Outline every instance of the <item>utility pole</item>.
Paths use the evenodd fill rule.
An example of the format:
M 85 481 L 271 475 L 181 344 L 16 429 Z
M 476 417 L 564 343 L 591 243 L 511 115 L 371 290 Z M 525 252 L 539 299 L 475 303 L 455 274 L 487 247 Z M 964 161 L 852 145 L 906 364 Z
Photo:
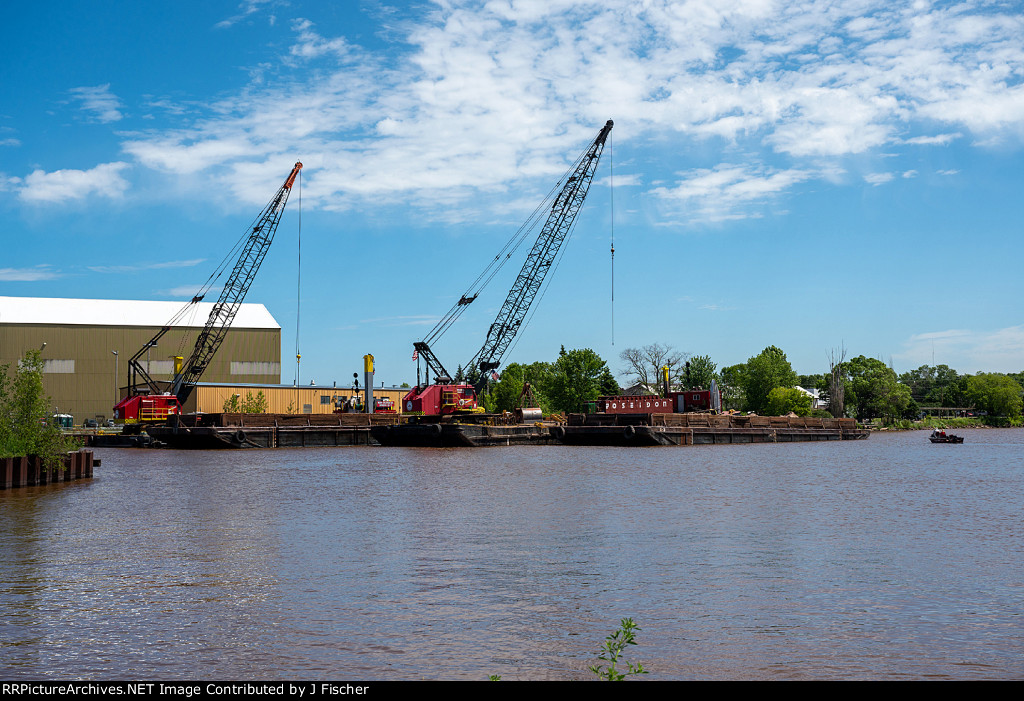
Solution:
M 119 403 L 120 399 L 119 395 L 118 378 L 119 371 L 118 370 L 118 366 L 119 354 L 117 350 L 111 350 L 112 353 L 115 359 L 114 387 L 115 393 L 114 402 L 115 406 Z

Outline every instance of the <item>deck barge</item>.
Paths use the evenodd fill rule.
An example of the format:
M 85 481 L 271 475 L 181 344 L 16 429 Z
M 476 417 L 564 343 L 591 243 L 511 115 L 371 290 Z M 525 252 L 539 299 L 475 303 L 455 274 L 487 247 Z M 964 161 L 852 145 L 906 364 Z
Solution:
M 377 445 L 403 447 L 473 447 L 527 445 L 652 446 L 680 446 L 714 444 L 820 441 L 866 439 L 870 432 L 856 427 L 854 419 L 717 415 L 705 413 L 675 414 L 569 414 L 564 422 L 538 421 L 517 422 L 508 415 L 486 415 L 431 417 L 417 416 L 350 414 L 307 415 L 222 413 L 181 416 L 177 426 L 148 427 L 147 432 L 154 445 L 186 449 L 306 447 Z
M 870 432 L 857 428 L 855 420 L 800 417 L 771 417 L 700 414 L 619 414 L 570 414 L 564 424 L 552 424 L 488 425 L 483 417 L 464 423 L 446 416 L 447 421 L 422 421 L 399 425 L 372 427 L 371 432 L 376 441 L 386 446 L 455 447 L 460 446 L 533 445 L 650 446 L 678 446 L 708 444 L 788 442 L 866 439 Z
M 168 447 L 184 449 L 307 447 L 370 445 L 376 444 L 371 435 L 371 427 L 398 423 L 401 419 L 396 415 L 348 413 L 313 415 L 220 413 L 182 415 L 177 425 L 150 427 L 146 429 L 152 439 Z
M 864 439 L 870 434 L 866 429 L 857 429 L 855 420 L 846 418 L 776 417 L 721 415 L 695 413 L 689 414 L 570 414 L 567 423 L 551 429 L 559 442 L 567 445 L 676 446 L 712 444 L 822 441 Z

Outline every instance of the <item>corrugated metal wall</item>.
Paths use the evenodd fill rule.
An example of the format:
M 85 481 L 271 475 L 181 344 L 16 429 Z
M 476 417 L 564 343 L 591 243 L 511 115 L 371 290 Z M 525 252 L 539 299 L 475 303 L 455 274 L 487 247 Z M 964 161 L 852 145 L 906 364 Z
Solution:
M 38 349 L 45 343 L 42 356 L 51 371 L 44 374 L 44 388 L 59 412 L 73 414 L 77 425 L 90 418 L 107 418 L 112 416 L 112 409 L 128 382 L 128 360 L 159 331 L 159 327 L 134 327 L 67 325 L 7 325 L 0 323 L 0 363 L 14 367 L 27 350 Z M 280 384 L 281 341 L 279 329 L 233 329 L 229 333 L 202 380 L 211 382 Z M 189 356 L 200 328 L 170 330 L 149 353 L 154 365 L 175 355 Z M 277 373 L 231 375 L 231 362 L 276 363 Z M 155 380 L 170 380 L 170 374 L 157 374 Z M 115 364 L 118 372 L 115 385 Z
M 194 391 L 184 406 L 184 412 L 218 413 L 223 411 L 225 403 L 230 400 L 233 395 L 238 394 L 240 403 L 248 393 L 255 397 L 262 391 L 267 400 L 267 413 L 297 413 L 330 414 L 335 410 L 334 398 L 348 399 L 355 394 L 352 387 L 320 387 L 304 386 L 296 388 L 292 386 L 256 387 L 226 385 L 208 386 L 202 383 Z M 409 388 L 387 388 L 375 387 L 373 391 L 375 399 L 388 398 L 394 401 L 396 410 L 400 409 L 402 398 L 409 392 Z M 365 388 L 360 387 L 358 395 L 365 399 Z

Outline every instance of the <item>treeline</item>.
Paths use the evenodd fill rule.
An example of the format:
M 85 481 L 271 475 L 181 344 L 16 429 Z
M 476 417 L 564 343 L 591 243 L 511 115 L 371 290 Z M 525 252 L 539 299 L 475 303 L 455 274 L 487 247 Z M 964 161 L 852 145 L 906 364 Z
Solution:
M 811 395 L 796 389 L 817 390 L 830 415 L 854 417 L 861 421 L 876 418 L 890 422 L 902 419 L 916 419 L 924 406 L 936 406 L 966 409 L 1019 422 L 1024 414 L 1024 374 L 981 373 L 961 375 L 945 365 L 925 366 L 900 375 L 882 361 L 862 355 L 847 360 L 845 351 L 833 351 L 829 373 L 797 375 L 781 348 L 769 346 L 745 362 L 717 370 L 709 356 L 690 356 L 658 343 L 623 351 L 620 356 L 625 365 L 625 375 L 640 386 L 659 392 L 660 368 L 669 366 L 672 389 L 709 388 L 713 379 L 721 390 L 725 408 L 767 415 L 796 414 L 801 416 L 813 413 Z
M 77 448 L 75 442 L 63 435 L 50 410 L 50 401 L 43 391 L 43 362 L 40 352 L 34 350 L 28 352 L 14 371 L 7 365 L 0 366 L 0 457 L 40 456 L 48 466 L 62 464 L 64 452 Z
M 602 395 L 617 395 L 621 390 L 606 362 L 592 349 L 579 349 L 567 350 L 562 346 L 557 358 L 551 362 L 540 361 L 528 364 L 511 363 L 504 368 L 498 380 L 490 383 L 488 391 L 481 398 L 484 408 L 492 412 L 510 411 L 515 408 L 523 406 L 524 390 L 528 384 L 533 401 L 526 404 L 540 407 L 545 414 L 560 412 L 583 412 L 587 404 Z M 475 378 L 459 369 L 456 375 L 456 381 L 473 382 Z
M 855 418 L 862 421 L 879 418 L 886 422 L 918 418 L 924 406 L 958 407 L 1019 423 L 1024 413 L 1024 373 L 1012 374 L 988 373 L 961 375 L 944 365 L 928 366 L 900 375 L 882 361 L 862 355 L 847 360 L 845 351 L 833 351 L 828 373 L 798 376 L 782 349 L 772 345 L 742 363 L 719 369 L 709 355 L 690 355 L 660 343 L 621 351 L 623 388 L 604 360 L 591 349 L 565 350 L 564 345 L 554 362 L 509 363 L 480 399 L 487 411 L 508 411 L 524 405 L 524 389 L 528 384 L 535 406 L 540 406 L 545 413 L 585 411 L 586 404 L 601 396 L 622 394 L 661 394 L 667 367 L 670 391 L 696 388 L 710 389 L 713 382 L 721 390 L 724 408 L 763 415 L 816 415 Z M 455 380 L 475 384 L 480 374 L 459 368 Z M 815 390 L 827 409 L 814 409 L 809 391 Z

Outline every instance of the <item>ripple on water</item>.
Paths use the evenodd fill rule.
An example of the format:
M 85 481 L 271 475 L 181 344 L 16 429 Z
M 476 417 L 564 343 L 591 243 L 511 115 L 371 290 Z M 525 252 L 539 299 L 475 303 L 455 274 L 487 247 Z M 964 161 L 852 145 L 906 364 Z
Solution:
M 968 431 L 963 446 L 931 446 L 923 433 L 875 434 L 869 441 L 651 449 L 563 448 L 456 450 L 353 448 L 241 452 L 101 451 L 102 466 L 88 483 L 0 492 L 0 610 L 5 630 L 0 652 L 6 678 L 359 678 L 370 679 L 487 678 L 585 679 L 604 637 L 627 615 L 640 622 L 639 645 L 628 652 L 659 679 L 1006 678 L 1024 674 L 1020 627 L 1021 591 L 1022 431 Z

